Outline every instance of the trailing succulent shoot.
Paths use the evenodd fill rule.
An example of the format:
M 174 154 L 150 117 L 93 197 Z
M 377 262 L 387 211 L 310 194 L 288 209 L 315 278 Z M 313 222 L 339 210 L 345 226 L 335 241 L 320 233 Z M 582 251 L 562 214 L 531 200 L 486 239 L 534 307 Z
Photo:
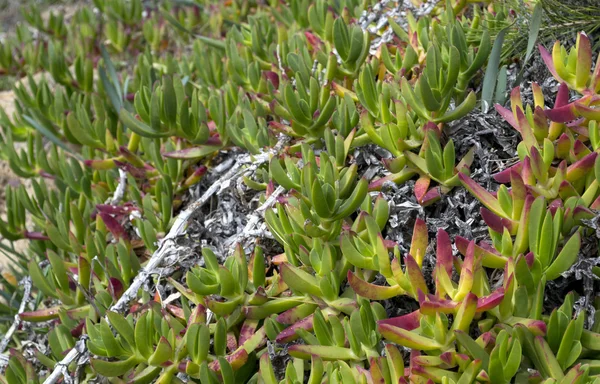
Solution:
M 327 240 L 337 237 L 342 227 L 343 219 L 349 216 L 361 205 L 367 193 L 368 183 L 363 177 L 357 181 L 357 172 L 358 168 L 356 164 L 338 170 L 336 158 L 323 151 L 319 157 L 315 156 L 314 151 L 305 144 L 302 147 L 302 168 L 290 157 L 284 157 L 284 165 L 275 157 L 270 160 L 270 173 L 273 180 L 290 192 L 288 196 L 277 204 L 277 213 L 271 209 L 267 210 L 265 217 L 270 230 L 282 244 L 287 244 L 286 237 L 295 233 L 313 238 L 320 237 Z M 344 150 L 342 141 L 341 152 L 341 159 L 345 159 Z
M 599 64 L 592 68 L 592 38 L 581 33 L 570 50 L 557 42 L 551 54 L 540 45 L 542 59 L 560 84 L 553 107 L 547 106 L 542 87 L 532 83 L 533 105 L 525 105 L 518 83 L 510 94 L 510 106 L 496 105 L 496 110 L 519 134 L 516 163 L 492 176 L 501 186 L 492 192 L 481 186 L 475 147 L 468 149 L 450 128 L 482 102 L 504 101 L 506 66 L 516 50 L 501 43 L 516 21 L 532 17 L 527 0 L 516 13 L 504 2 L 446 1 L 430 7 L 395 9 L 406 2 L 332 0 L 164 2 L 154 6 L 138 0 L 93 1 L 97 12 L 83 6 L 69 19 L 56 12 L 45 18 L 36 7 L 24 13 L 25 22 L 0 42 L 0 75 L 16 77 L 14 112 L 0 108 L 0 155 L 18 177 L 30 180 L 31 192 L 22 184 L 5 187 L 6 216 L 0 219 L 0 233 L 6 241 L 26 240 L 26 254 L 0 243 L 13 263 L 2 274 L 0 355 L 0 381 L 7 384 L 110 381 L 116 383 L 424 383 L 600 383 L 600 311 L 600 304 L 586 291 L 569 292 L 555 308 L 548 308 L 548 291 L 572 283 L 571 274 L 593 235 L 587 226 L 600 206 L 600 136 L 598 102 Z M 430 217 L 448 195 L 463 187 L 481 203 L 481 218 L 488 228 L 487 239 L 472 240 L 434 226 Z M 410 180 L 414 204 L 397 230 L 399 207 L 388 191 Z M 243 215 L 235 211 L 233 235 L 227 239 L 203 216 L 242 207 Z M 535 22 L 531 22 L 529 57 L 536 41 Z M 590 266 L 589 275 L 600 276 L 598 266 Z M 541 8 L 532 6 L 535 21 Z

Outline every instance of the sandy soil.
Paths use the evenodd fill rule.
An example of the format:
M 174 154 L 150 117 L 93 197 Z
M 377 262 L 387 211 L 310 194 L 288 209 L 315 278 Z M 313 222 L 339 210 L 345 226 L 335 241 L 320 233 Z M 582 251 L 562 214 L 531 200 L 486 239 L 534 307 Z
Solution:
M 26 180 L 22 180 L 12 172 L 7 163 L 3 161 L 0 161 L 0 216 L 2 219 L 6 219 L 5 195 L 5 188 L 9 185 L 18 185 L 23 182 L 26 186 L 29 184 Z M 4 92 L 0 92 L 0 105 L 6 112 L 11 117 L 14 110 L 14 95 L 12 91 L 6 91 Z M 14 243 L 15 249 L 19 252 L 25 252 L 27 248 L 27 240 L 21 240 Z M 9 261 L 4 254 L 0 253 L 0 270 L 4 268 Z M 6 240 L 0 240 L 7 245 L 11 244 Z
M 47 17 L 50 11 L 55 11 L 64 12 L 66 18 L 70 17 L 76 8 L 72 4 L 84 2 L 81 0 L 0 0 L 0 32 L 8 32 L 14 29 L 15 25 L 23 19 L 20 12 L 21 7 L 35 5 L 42 9 L 47 8 L 42 14 L 43 19 Z
M 30 195 L 34 192 L 31 189 L 31 184 L 29 180 L 21 178 L 13 173 L 7 162 L 0 159 L 0 219 L 6 219 L 5 194 L 5 190 L 9 185 L 16 186 L 23 184 L 26 188 Z M 11 119 L 15 109 L 14 104 L 15 95 L 13 91 L 2 91 L 0 94 L 0 105 Z M 12 244 L 16 251 L 22 254 L 27 253 L 28 240 L 18 240 Z M 0 251 L 0 273 L 11 261 Z M 45 73 L 39 73 L 32 76 L 37 83 Z M 54 84 L 50 75 L 45 76 L 48 81 L 48 85 L 52 88 Z M 0 242 L 10 246 L 10 241 L 2 239 L 0 235 Z M 24 145 L 24 143 L 16 143 L 17 148 Z M 27 222 L 27 227 L 32 226 L 31 222 Z M 27 228 L 31 230 L 33 228 Z
M 6 219 L 5 194 L 5 188 L 9 185 L 18 185 L 22 183 L 29 189 L 30 183 L 26 180 L 22 180 L 12 172 L 6 162 L 0 160 L 0 218 Z M 13 29 L 15 24 L 21 19 L 18 9 L 20 2 L 9 0 L 4 0 L 7 4 L 6 8 L 0 12 L 0 19 L 2 26 L 3 32 Z M 41 14 L 44 19 L 50 16 L 50 12 L 60 12 L 64 14 L 67 19 L 71 17 L 79 6 L 71 4 L 83 1 L 67 1 L 66 4 L 56 4 L 56 1 L 49 1 L 45 4 L 50 6 Z M 5 111 L 10 118 L 14 111 L 14 93 L 11 91 L 2 91 L 0 94 L 0 105 Z M 20 240 L 13 244 L 17 252 L 23 253 L 27 252 L 28 240 Z M 5 268 L 10 261 L 6 258 L 4 254 L 0 253 L 0 271 Z M 4 244 L 11 245 L 7 240 L 0 240 Z M 33 77 L 37 80 L 43 74 L 38 74 Z M 3 0 L 0 0 L 0 9 L 3 8 Z M 51 79 L 48 75 L 47 79 Z M 51 80 L 48 84 L 51 85 Z

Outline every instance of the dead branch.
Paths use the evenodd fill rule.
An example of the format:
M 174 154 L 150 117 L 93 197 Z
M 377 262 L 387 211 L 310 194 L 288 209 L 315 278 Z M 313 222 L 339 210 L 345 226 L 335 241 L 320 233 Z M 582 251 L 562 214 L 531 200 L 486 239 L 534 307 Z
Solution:
M 287 136 L 281 135 L 277 144 L 270 150 L 255 156 L 249 155 L 244 155 L 239 158 L 224 175 L 214 182 L 202 196 L 180 213 L 167 235 L 161 240 L 158 248 L 144 267 L 138 274 L 130 286 L 109 310 L 115 312 L 123 312 L 128 304 L 137 296 L 138 291 L 149 276 L 153 274 L 165 258 L 173 252 L 172 247 L 168 247 L 178 237 L 184 234 L 188 220 L 205 204 L 216 194 L 229 187 L 232 181 L 248 170 L 241 168 L 246 165 L 251 169 L 255 169 L 262 164 L 268 162 L 272 155 L 280 151 L 288 140 Z M 68 377 L 68 371 L 66 367 L 81 356 L 87 353 L 87 347 L 85 346 L 84 335 L 77 343 L 75 348 L 70 351 L 64 359 L 57 363 L 51 375 L 45 380 L 43 384 L 55 384 L 61 376 Z
M 22 322 L 20 315 L 24 311 L 26 306 L 29 301 L 31 294 L 32 284 L 30 276 L 26 276 L 18 283 L 24 287 L 23 297 L 12 325 L 5 334 L 0 342 L 0 355 L 4 352 L 8 345 L 12 336 L 20 326 Z M 9 361 L 2 360 L 0 363 L 0 369 L 3 369 L 5 364 Z

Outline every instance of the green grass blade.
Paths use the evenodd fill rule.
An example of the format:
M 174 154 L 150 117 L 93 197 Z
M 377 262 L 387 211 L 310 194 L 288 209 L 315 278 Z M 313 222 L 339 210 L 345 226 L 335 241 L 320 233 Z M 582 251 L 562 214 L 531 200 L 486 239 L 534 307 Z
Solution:
M 502 50 L 502 45 L 504 41 L 504 37 L 507 29 L 504 29 L 499 32 L 494 42 L 486 70 L 483 82 L 482 93 L 481 108 L 484 113 L 487 113 L 492 102 L 492 100 L 499 70 L 499 66 Z
M 79 160 L 83 161 L 80 155 L 76 153 L 70 148 L 58 137 L 52 132 L 37 121 L 32 118 L 28 116 L 23 116 L 24 119 L 30 124 L 39 132 L 56 145 L 72 155 Z
M 535 6 L 533 11 L 529 30 L 528 41 L 525 58 L 522 63 L 521 70 L 520 70 L 514 84 L 520 84 L 522 79 L 523 74 L 527 64 L 532 55 L 535 44 L 538 39 L 538 37 L 542 21 L 543 9 L 542 3 L 538 2 Z
M 190 34 L 195 38 L 200 40 L 210 46 L 218 49 L 225 50 L 225 43 L 222 41 L 214 39 L 204 36 L 195 34 L 191 31 L 183 26 L 180 22 L 168 12 L 164 10 L 161 10 L 161 13 L 164 18 L 177 29 L 185 33 Z

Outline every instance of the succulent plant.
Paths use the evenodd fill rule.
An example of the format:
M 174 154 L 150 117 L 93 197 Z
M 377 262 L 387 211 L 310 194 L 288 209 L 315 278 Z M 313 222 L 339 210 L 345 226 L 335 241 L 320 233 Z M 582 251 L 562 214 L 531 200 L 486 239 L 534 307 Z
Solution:
M 269 226 L 281 242 L 285 244 L 285 236 L 297 233 L 301 235 L 305 233 L 312 237 L 322 237 L 327 239 L 337 236 L 341 228 L 342 219 L 354 212 L 362 203 L 367 193 L 368 183 L 364 178 L 356 182 L 357 165 L 353 164 L 338 171 L 337 159 L 324 152 L 317 158 L 312 150 L 306 145 L 302 145 L 302 156 L 303 166 L 301 171 L 297 164 L 289 157 L 284 158 L 286 170 L 277 158 L 273 158 L 270 163 L 270 172 L 274 181 L 292 192 L 283 204 L 278 204 L 277 217 L 273 210 L 268 210 L 266 218 Z M 340 161 L 346 156 L 342 152 L 342 157 L 337 156 Z
M 569 52 L 557 41 L 554 45 L 552 51 L 552 55 L 542 46 L 539 47 L 542 57 L 549 69 L 557 80 L 565 82 L 572 89 L 584 94 L 594 94 L 598 92 L 597 76 L 598 66 L 596 63 L 596 72 L 590 73 L 592 66 L 592 51 L 589 37 L 584 33 L 579 33 L 577 37 L 576 44 Z
M 600 203 L 600 134 L 597 109 L 597 67 L 592 71 L 590 38 L 581 33 L 570 52 L 558 43 L 551 54 L 540 46 L 541 56 L 560 84 L 554 105 L 546 107 L 542 87 L 532 83 L 533 105 L 524 107 L 519 86 L 512 90 L 509 108 L 497 105 L 496 110 L 520 135 L 516 164 L 492 176 L 501 186 L 492 193 L 473 180 L 486 180 L 470 169 L 478 151 L 470 149 L 447 127 L 471 113 L 478 97 L 490 103 L 488 83 L 497 83 L 496 100 L 504 100 L 503 76 L 516 48 L 500 44 L 516 22 L 530 17 L 526 5 L 511 13 L 510 4 L 449 1 L 397 14 L 396 2 L 347 0 L 165 2 L 153 5 L 137 0 L 94 1 L 97 12 L 83 6 L 69 20 L 60 12 L 44 17 L 38 7 L 25 12 L 24 23 L 0 42 L 0 76 L 16 77 L 14 112 L 0 109 L 0 156 L 18 177 L 29 179 L 32 193 L 22 184 L 5 188 L 6 215 L 0 219 L 0 233 L 6 241 L 27 241 L 24 253 L 2 243 L 0 249 L 15 262 L 1 276 L 0 328 L 6 334 L 0 341 L 1 382 L 19 383 L 91 382 L 312 383 L 598 383 L 600 339 L 598 315 L 592 316 L 591 294 L 569 293 L 555 309 L 545 307 L 548 291 L 567 279 L 587 247 L 588 225 Z M 482 203 L 481 216 L 490 233 L 472 233 L 477 241 L 450 233 L 434 217 L 449 194 L 463 187 Z M 386 192 L 390 183 L 401 184 L 416 176 L 413 191 L 418 208 Z M 231 221 L 211 215 L 240 207 L 247 212 Z M 406 242 L 408 213 L 418 209 L 410 244 Z M 232 237 L 224 239 L 214 223 L 228 227 Z M 592 266 L 586 279 L 599 274 L 598 267 Z M 580 95 L 570 101 L 570 90 Z

